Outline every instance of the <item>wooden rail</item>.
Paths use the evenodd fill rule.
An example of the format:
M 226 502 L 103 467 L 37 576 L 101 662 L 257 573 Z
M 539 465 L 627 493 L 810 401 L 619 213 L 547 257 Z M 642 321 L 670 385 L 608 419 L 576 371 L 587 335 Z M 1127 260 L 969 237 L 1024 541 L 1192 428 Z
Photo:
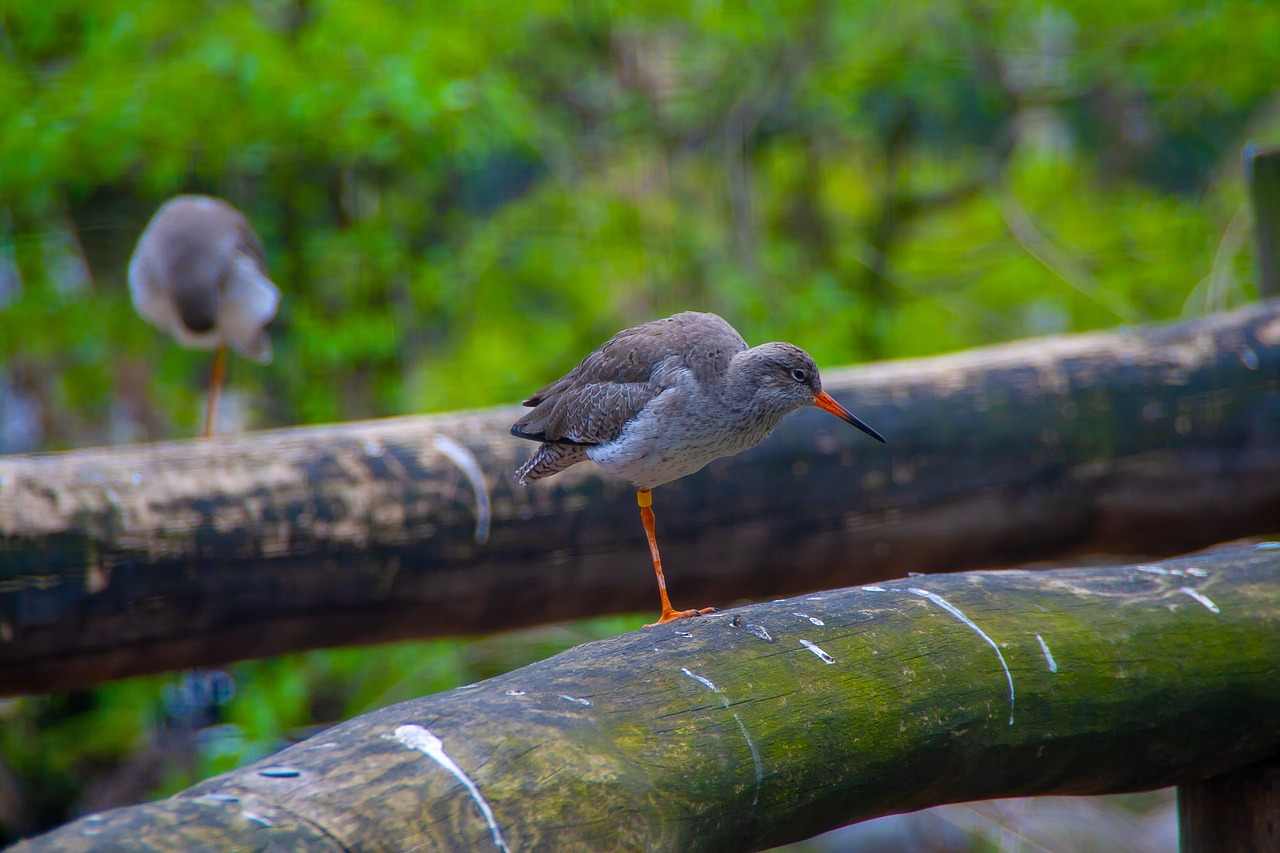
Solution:
M 631 488 L 585 464 L 532 487 L 519 487 L 510 475 L 533 447 L 507 435 L 517 408 L 265 432 L 233 437 L 0 458 L 0 694 L 57 690 L 122 676 L 320 647 L 495 630 L 607 612 L 655 610 L 654 580 Z M 1166 556 L 1280 528 L 1280 300 L 1184 324 L 1026 341 L 941 357 L 829 371 L 827 389 L 890 439 L 887 448 L 817 410 L 793 415 L 759 448 L 657 490 L 653 499 L 672 596 L 679 607 L 721 605 L 916 573 L 1005 566 L 1101 551 L 1123 555 Z
M 1206 779 L 1280 754 L 1280 546 L 1265 547 L 1127 567 L 970 573 L 902 579 L 757 605 L 595 642 L 478 684 L 385 708 L 336 726 L 253 765 L 205 781 L 169 800 L 88 816 L 15 848 L 15 853 L 298 849 L 389 853 L 406 850 L 758 850 L 878 815 L 989 797 L 1134 791 Z

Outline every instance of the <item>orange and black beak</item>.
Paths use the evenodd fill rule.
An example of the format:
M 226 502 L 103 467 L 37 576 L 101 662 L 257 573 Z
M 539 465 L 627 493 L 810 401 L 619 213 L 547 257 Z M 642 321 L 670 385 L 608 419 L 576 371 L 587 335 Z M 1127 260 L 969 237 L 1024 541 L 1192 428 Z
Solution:
M 836 416 L 861 430 L 871 437 L 883 443 L 887 442 L 879 433 L 851 413 L 824 391 L 815 394 L 814 405 Z

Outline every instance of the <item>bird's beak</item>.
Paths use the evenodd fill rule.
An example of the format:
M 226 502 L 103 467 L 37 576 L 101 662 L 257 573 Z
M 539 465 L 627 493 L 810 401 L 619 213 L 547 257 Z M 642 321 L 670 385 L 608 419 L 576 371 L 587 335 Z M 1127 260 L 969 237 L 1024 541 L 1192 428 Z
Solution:
M 868 435 L 882 443 L 886 443 L 885 439 L 876 431 L 851 413 L 824 391 L 815 395 L 813 404 L 818 407 L 836 416 L 861 430 Z

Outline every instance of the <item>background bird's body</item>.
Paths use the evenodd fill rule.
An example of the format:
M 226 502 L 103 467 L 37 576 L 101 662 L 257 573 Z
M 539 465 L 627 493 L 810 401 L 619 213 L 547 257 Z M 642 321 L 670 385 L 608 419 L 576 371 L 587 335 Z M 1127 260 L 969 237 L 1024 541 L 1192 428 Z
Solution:
M 267 275 L 261 242 L 244 215 L 225 201 L 207 196 L 181 195 L 163 204 L 142 233 L 129 264 L 129 285 L 135 309 L 157 328 L 172 335 L 182 346 L 215 351 L 204 432 L 211 435 L 225 369 L 225 353 L 227 345 L 246 357 L 263 364 L 272 361 L 272 346 L 266 328 L 276 314 L 281 294 Z
M 183 195 L 170 200 L 157 211 L 140 238 L 129 267 L 130 290 L 135 307 L 143 317 L 186 347 L 213 350 L 229 345 L 245 357 L 264 363 L 271 361 L 272 349 L 265 327 L 274 318 L 280 299 L 279 291 L 267 276 L 261 243 L 245 217 L 227 202 L 207 196 Z
M 514 424 L 512 434 L 542 443 L 516 474 L 522 485 L 546 477 L 589 458 L 607 471 L 630 480 L 638 489 L 638 501 L 652 556 L 663 608 L 660 622 L 699 614 L 701 610 L 673 611 L 668 600 L 654 532 L 650 489 L 697 471 L 716 458 L 733 455 L 762 442 L 786 414 L 808 404 L 820 406 L 882 441 L 880 435 L 857 419 L 822 391 L 820 375 L 810 355 L 788 343 L 770 343 L 751 348 L 729 324 L 714 314 L 686 312 L 619 332 L 564 376 L 523 401 L 533 409 Z

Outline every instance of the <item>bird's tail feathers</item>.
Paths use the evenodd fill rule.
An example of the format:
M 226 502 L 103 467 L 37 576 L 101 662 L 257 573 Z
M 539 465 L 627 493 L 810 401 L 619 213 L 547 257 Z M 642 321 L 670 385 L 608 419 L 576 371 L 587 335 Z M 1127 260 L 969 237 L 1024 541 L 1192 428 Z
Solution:
M 535 452 L 526 463 L 519 468 L 516 473 L 517 480 L 523 485 L 555 474 L 587 458 L 585 450 L 582 446 L 553 444 L 543 443 Z

